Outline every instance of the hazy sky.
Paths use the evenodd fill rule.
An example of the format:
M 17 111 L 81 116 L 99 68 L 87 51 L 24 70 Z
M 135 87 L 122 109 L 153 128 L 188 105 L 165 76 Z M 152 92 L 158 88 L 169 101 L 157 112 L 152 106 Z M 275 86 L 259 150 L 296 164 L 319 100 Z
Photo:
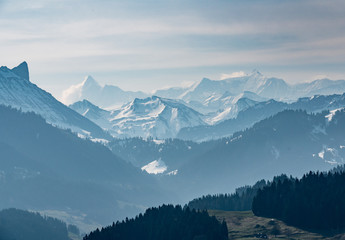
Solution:
M 180 85 L 206 77 L 219 80 L 222 75 L 240 71 L 250 72 L 254 67 L 266 75 L 280 77 L 292 83 L 311 80 L 326 76 L 335 79 L 345 79 L 345 0 L 339 0 L 285 0 L 212 0 L 169 0 L 165 1 L 127 0 L 120 1 L 110 0 L 0 0 L 0 65 L 14 66 L 25 60 L 30 64 L 31 81 L 60 98 L 62 91 L 71 85 L 81 82 L 85 75 L 91 75 L 102 84 L 112 84 L 126 89 L 147 91 L 166 86 Z

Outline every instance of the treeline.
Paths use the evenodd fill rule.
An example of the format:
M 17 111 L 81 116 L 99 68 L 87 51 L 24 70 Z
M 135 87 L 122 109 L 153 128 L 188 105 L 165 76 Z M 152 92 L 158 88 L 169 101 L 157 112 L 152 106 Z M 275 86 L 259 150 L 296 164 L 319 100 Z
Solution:
M 270 185 L 274 182 L 280 181 L 289 178 L 285 175 L 275 176 L 272 182 L 263 180 L 258 181 L 252 186 L 246 186 L 236 189 L 235 193 L 231 194 L 225 194 L 207 195 L 193 200 L 188 203 L 188 207 L 192 209 L 207 210 L 205 209 L 213 210 L 236 211 L 248 211 L 252 209 L 252 204 L 253 200 L 256 195 L 258 190 L 263 188 L 266 186 Z
M 0 240 L 36 240 L 40 239 L 59 240 L 69 240 L 67 227 L 65 223 L 57 219 L 49 217 L 42 217 L 39 213 L 35 213 L 22 210 L 14 209 L 7 209 L 0 211 Z
M 139 239 L 146 240 L 173 240 L 177 239 L 184 240 L 204 239 L 213 240 L 222 240 L 228 239 L 228 230 L 225 222 L 221 223 L 214 217 L 210 217 L 206 211 L 202 211 L 190 210 L 188 207 L 183 209 L 181 206 L 165 205 L 160 207 L 147 209 L 145 213 L 139 215 L 133 219 L 126 218 L 125 221 L 113 223 L 113 225 L 100 230 L 98 229 L 85 236 L 83 240 L 135 240 Z
M 345 228 L 345 172 L 336 170 L 325 173 L 315 173 L 311 172 L 305 175 L 300 179 L 287 179 L 276 182 L 259 190 L 254 198 L 252 208 L 255 215 L 260 216 L 280 219 L 289 224 L 303 228 L 312 229 L 337 230 Z
M 188 203 L 188 207 L 192 209 L 206 210 L 207 209 L 217 210 L 232 211 L 244 211 L 251 210 L 252 204 L 253 199 L 259 189 L 267 185 L 266 180 L 262 180 L 251 186 L 247 186 L 240 188 L 236 189 L 236 192 L 232 194 L 225 194 L 207 195 L 193 200 Z

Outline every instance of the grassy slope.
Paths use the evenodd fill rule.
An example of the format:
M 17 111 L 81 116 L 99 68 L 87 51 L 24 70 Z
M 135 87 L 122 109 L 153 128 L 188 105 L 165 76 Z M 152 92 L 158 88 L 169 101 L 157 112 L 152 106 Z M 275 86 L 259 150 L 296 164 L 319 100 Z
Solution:
M 345 235 L 338 235 L 330 237 L 330 236 L 321 235 L 320 233 L 316 233 L 310 232 L 296 228 L 291 226 L 287 226 L 284 222 L 278 220 L 266 218 L 258 217 L 254 215 L 251 211 L 242 212 L 230 211 L 226 211 L 210 210 L 209 213 L 217 217 L 221 222 L 224 218 L 228 226 L 229 232 L 229 239 L 258 239 L 254 235 L 259 233 L 263 233 L 268 235 L 269 239 L 345 239 Z M 280 230 L 281 234 L 275 236 L 270 233 L 276 224 Z

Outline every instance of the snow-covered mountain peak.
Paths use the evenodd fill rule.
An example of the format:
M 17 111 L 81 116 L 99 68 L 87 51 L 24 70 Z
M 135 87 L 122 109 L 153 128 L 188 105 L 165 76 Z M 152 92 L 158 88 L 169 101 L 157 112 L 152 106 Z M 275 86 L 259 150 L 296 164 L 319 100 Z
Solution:
M 71 108 L 93 121 L 103 128 L 108 130 L 114 137 L 135 137 L 139 136 L 144 138 L 153 137 L 161 139 L 168 138 L 174 138 L 180 129 L 184 127 L 203 125 L 205 124 L 203 115 L 188 107 L 180 100 L 176 100 L 158 97 L 159 96 L 152 96 L 143 99 L 137 98 L 119 108 L 112 111 L 107 111 L 97 107 L 87 101 L 83 101 L 70 105 Z
M 92 76 L 89 75 L 85 77 L 83 82 L 82 85 L 85 89 L 86 86 L 86 88 L 95 87 L 100 88 L 101 86 L 99 84 Z
M 100 107 L 109 109 L 113 109 L 127 103 L 131 101 L 135 98 L 143 98 L 148 96 L 142 92 L 137 92 L 125 91 L 120 88 L 116 86 L 110 85 L 101 86 L 92 76 L 87 76 L 81 83 L 71 86 L 63 92 L 62 100 L 65 104 L 69 104 L 86 99 Z
M 123 109 L 125 110 L 122 111 L 124 115 L 120 115 L 121 117 L 126 116 L 146 116 L 155 117 L 161 113 L 164 110 L 165 106 L 161 99 L 162 98 L 160 98 L 156 96 L 151 96 L 153 97 L 143 98 L 145 99 L 136 98 Z

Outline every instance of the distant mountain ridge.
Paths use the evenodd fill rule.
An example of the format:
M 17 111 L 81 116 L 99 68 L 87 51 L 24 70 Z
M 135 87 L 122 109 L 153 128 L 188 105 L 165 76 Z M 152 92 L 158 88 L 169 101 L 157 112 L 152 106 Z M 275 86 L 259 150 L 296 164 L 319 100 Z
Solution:
M 97 139 L 106 139 L 108 140 L 112 137 L 106 133 L 98 126 L 86 118 L 74 111 L 55 99 L 51 94 L 43 90 L 29 81 L 29 74 L 27 62 L 23 62 L 18 66 L 12 69 L 3 66 L 0 69 L 0 104 L 13 107 L 14 108 L 20 109 L 25 112 L 34 112 L 45 118 L 47 122 L 62 128 L 68 128 L 76 132 L 81 136 Z
M 70 107 L 82 115 L 88 118 L 116 137 L 122 138 L 133 137 L 140 137 L 147 138 L 151 137 L 160 139 L 173 138 L 200 142 L 230 136 L 237 131 L 243 130 L 252 126 L 257 122 L 276 114 L 287 109 L 301 110 L 305 110 L 310 113 L 315 113 L 327 110 L 333 110 L 345 107 L 345 94 L 339 95 L 336 94 L 327 96 L 318 95 L 311 97 L 300 98 L 296 102 L 288 103 L 270 100 L 258 102 L 245 97 L 249 95 L 253 98 L 254 94 L 247 92 L 235 97 L 224 95 L 224 97 L 215 101 L 229 101 L 234 103 L 233 105 L 220 112 L 203 115 L 190 108 L 181 100 L 166 99 L 154 96 L 150 98 L 142 99 L 137 99 L 117 110 L 109 111 L 99 108 L 86 100 L 70 105 Z M 179 113 L 173 118 L 172 112 Z
M 252 92 L 254 98 L 249 97 L 249 99 L 257 101 L 257 98 L 266 99 L 274 99 L 278 101 L 295 101 L 299 98 L 304 97 L 310 97 L 314 95 L 319 95 L 342 94 L 345 90 L 345 80 L 339 80 L 335 81 L 327 79 L 323 79 L 292 85 L 287 83 L 282 79 L 271 77 L 267 77 L 255 70 L 250 73 L 243 76 L 229 78 L 221 80 L 213 80 L 205 78 L 188 87 L 175 87 L 157 90 L 152 94 L 140 92 L 125 91 L 115 86 L 110 85 L 100 86 L 90 75 L 81 83 L 70 87 L 63 92 L 63 102 L 69 104 L 86 99 L 98 106 L 105 108 L 118 107 L 131 101 L 137 98 L 145 98 L 151 95 L 172 99 L 181 99 L 199 112 L 204 113 L 215 112 L 220 109 L 208 108 L 209 100 L 222 98 L 224 94 L 235 97 L 246 92 Z
M 199 126 L 181 129 L 176 138 L 195 141 L 203 141 L 213 139 L 217 139 L 230 136 L 237 131 L 253 126 L 255 123 L 272 116 L 287 109 L 299 110 L 304 110 L 310 113 L 316 113 L 327 110 L 333 110 L 345 107 L 345 93 L 341 95 L 336 94 L 327 96 L 318 95 L 311 97 L 306 97 L 298 99 L 296 102 L 288 103 L 271 100 L 256 103 L 239 112 L 236 118 L 226 120 L 217 124 L 210 126 Z
M 312 82 L 292 85 L 287 83 L 282 79 L 271 77 L 267 77 L 255 70 L 250 73 L 239 77 L 233 77 L 221 80 L 213 80 L 206 78 L 187 87 L 175 87 L 155 91 L 152 96 L 183 101 L 183 104 L 191 108 L 200 113 L 205 115 L 204 120 L 207 124 L 212 125 L 218 124 L 226 120 L 236 118 L 239 113 L 256 104 L 271 99 L 283 102 L 292 102 L 302 97 L 311 97 L 315 95 L 320 95 L 341 94 L 345 92 L 345 80 L 334 81 L 327 79 L 316 80 Z M 75 85 L 64 91 L 63 96 L 64 102 L 73 103 L 77 101 L 81 101 L 85 99 L 104 109 L 114 110 L 124 106 L 135 99 L 144 99 L 152 95 L 148 93 L 125 91 L 115 86 L 107 85 L 101 86 L 89 75 L 82 83 Z M 143 136 L 142 132 L 136 135 L 133 133 L 129 136 Z M 134 127 L 134 131 L 138 131 L 138 128 Z M 169 137 L 175 137 L 175 135 L 169 135 Z
M 122 105 L 131 101 L 136 98 L 144 98 L 149 96 L 148 94 L 138 91 L 140 92 L 125 91 L 116 86 L 110 85 L 101 86 L 96 82 L 92 76 L 87 76 L 82 83 L 72 86 L 64 91 L 62 97 L 64 104 L 71 104 L 75 102 L 80 101 L 85 99 L 103 108 L 111 108 L 118 107 Z
M 184 127 L 198 126 L 206 124 L 203 119 L 203 115 L 184 105 L 183 102 L 169 99 L 154 96 L 143 99 L 136 98 L 131 102 L 116 110 L 110 111 L 103 110 L 86 100 L 72 104 L 70 107 L 71 108 L 93 121 L 113 135 L 115 137 L 125 138 L 126 137 L 134 137 L 138 136 L 146 138 L 150 137 L 159 138 L 170 138 L 176 136 L 180 129 Z

